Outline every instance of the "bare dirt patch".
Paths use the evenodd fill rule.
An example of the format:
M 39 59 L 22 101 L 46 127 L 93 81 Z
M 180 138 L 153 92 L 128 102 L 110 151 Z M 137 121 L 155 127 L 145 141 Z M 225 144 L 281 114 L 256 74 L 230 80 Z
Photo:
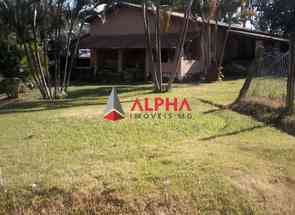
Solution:
M 258 206 L 264 210 L 265 214 L 274 215 L 291 215 L 295 214 L 295 178 L 286 177 L 280 176 L 281 177 L 266 176 L 250 175 L 252 174 L 243 173 L 239 171 L 235 171 L 230 174 L 230 179 L 235 186 L 243 192 L 247 193 L 251 198 Z
M 0 198 L 0 200 L 3 200 L 0 206 L 0 214 L 35 214 L 87 214 L 110 215 L 115 215 L 119 214 L 130 215 L 185 215 L 194 214 L 194 211 L 190 203 L 171 195 L 167 196 L 162 193 L 155 193 L 145 196 L 140 196 L 136 197 L 123 194 L 111 189 L 107 189 L 102 191 L 95 190 L 89 191 L 84 191 L 66 192 L 57 188 L 52 188 L 49 190 L 45 190 L 34 194 L 30 194 L 27 196 L 22 196 L 23 202 L 13 202 L 14 197 L 10 196 L 7 192 L 5 200 Z

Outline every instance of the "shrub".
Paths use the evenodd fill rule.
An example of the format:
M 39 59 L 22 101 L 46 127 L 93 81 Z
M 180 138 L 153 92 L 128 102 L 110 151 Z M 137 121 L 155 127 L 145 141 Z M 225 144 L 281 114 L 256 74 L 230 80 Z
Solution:
M 24 56 L 23 50 L 15 43 L 7 41 L 0 41 L 0 93 L 5 93 L 10 98 L 17 98 L 19 95 L 19 93 L 23 93 L 25 90 L 25 85 L 22 83 L 26 82 L 29 76 L 29 71 L 26 65 L 27 64 L 26 59 Z
M 17 98 L 19 97 L 19 93 L 24 91 L 24 86 L 20 78 L 6 78 L 0 82 L 0 93 L 5 93 L 10 98 Z
M 7 46 L 6 44 L 0 43 L 0 59 L 1 73 L 4 77 L 8 78 L 15 77 L 19 77 L 20 70 L 20 62 L 22 58 L 22 54 L 20 49 L 15 45 L 11 46 Z

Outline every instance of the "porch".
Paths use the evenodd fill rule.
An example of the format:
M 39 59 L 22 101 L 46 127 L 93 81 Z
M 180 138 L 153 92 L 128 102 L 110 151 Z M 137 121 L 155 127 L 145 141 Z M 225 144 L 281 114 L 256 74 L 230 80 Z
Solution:
M 93 73 L 93 78 L 98 81 L 107 83 L 116 82 L 125 82 L 127 83 L 142 82 L 151 80 L 151 65 L 149 65 L 149 61 L 147 51 L 145 47 L 145 39 L 144 35 L 127 35 L 122 36 L 111 36 L 105 37 L 89 36 L 86 38 L 81 40 L 80 48 L 89 48 L 91 51 L 90 63 Z M 177 35 L 173 34 L 167 34 L 162 36 L 162 65 L 163 77 L 167 79 L 169 75 L 174 69 L 173 59 L 177 42 Z M 186 75 L 193 70 L 197 69 L 195 66 L 197 61 L 193 55 L 192 55 L 190 46 L 192 42 L 191 35 L 188 38 L 188 44 L 185 49 L 179 65 L 177 69 L 177 78 L 179 81 L 183 80 Z

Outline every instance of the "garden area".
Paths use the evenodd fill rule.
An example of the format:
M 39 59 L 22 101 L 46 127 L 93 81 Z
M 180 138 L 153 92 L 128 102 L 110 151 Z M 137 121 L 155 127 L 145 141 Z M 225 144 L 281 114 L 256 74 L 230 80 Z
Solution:
M 103 112 L 112 86 L 104 85 L 70 86 L 68 98 L 51 103 L 41 100 L 37 89 L 0 109 L 0 214 L 221 214 L 293 214 L 295 209 L 295 146 L 295 138 L 269 125 L 222 107 L 235 100 L 244 80 L 233 80 L 209 84 L 176 84 L 173 90 L 162 96 L 187 98 L 192 109 L 192 119 L 131 119 L 127 117 L 115 123 L 103 120 Z M 117 87 L 120 99 L 127 116 L 132 102 L 136 98 L 155 97 L 152 85 L 122 85 Z

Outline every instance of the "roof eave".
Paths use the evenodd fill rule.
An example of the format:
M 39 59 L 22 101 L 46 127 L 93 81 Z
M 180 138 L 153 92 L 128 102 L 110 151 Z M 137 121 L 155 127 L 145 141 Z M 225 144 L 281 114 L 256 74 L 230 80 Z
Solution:
M 259 31 L 260 30 L 255 30 L 243 27 L 244 26 L 239 26 L 235 24 L 234 23 L 231 27 L 231 29 L 241 31 L 255 34 L 259 34 L 267 36 L 272 38 L 272 40 L 277 40 L 283 42 L 289 42 L 289 40 L 285 38 L 277 37 L 267 32 Z M 138 4 L 129 3 L 129 2 L 120 1 L 120 2 L 113 6 L 118 6 L 116 5 L 122 6 L 140 9 L 142 9 L 142 6 Z M 171 12 L 171 15 L 175 17 L 182 18 L 184 18 L 184 14 L 179 12 Z M 228 24 L 224 22 L 218 21 L 217 24 L 222 27 L 229 27 L 229 24 Z M 201 17 L 197 17 L 195 20 L 200 23 L 203 23 L 203 21 Z M 210 20 L 210 24 L 214 25 L 216 24 L 215 20 Z M 96 18 L 92 19 L 90 23 L 94 20 Z

